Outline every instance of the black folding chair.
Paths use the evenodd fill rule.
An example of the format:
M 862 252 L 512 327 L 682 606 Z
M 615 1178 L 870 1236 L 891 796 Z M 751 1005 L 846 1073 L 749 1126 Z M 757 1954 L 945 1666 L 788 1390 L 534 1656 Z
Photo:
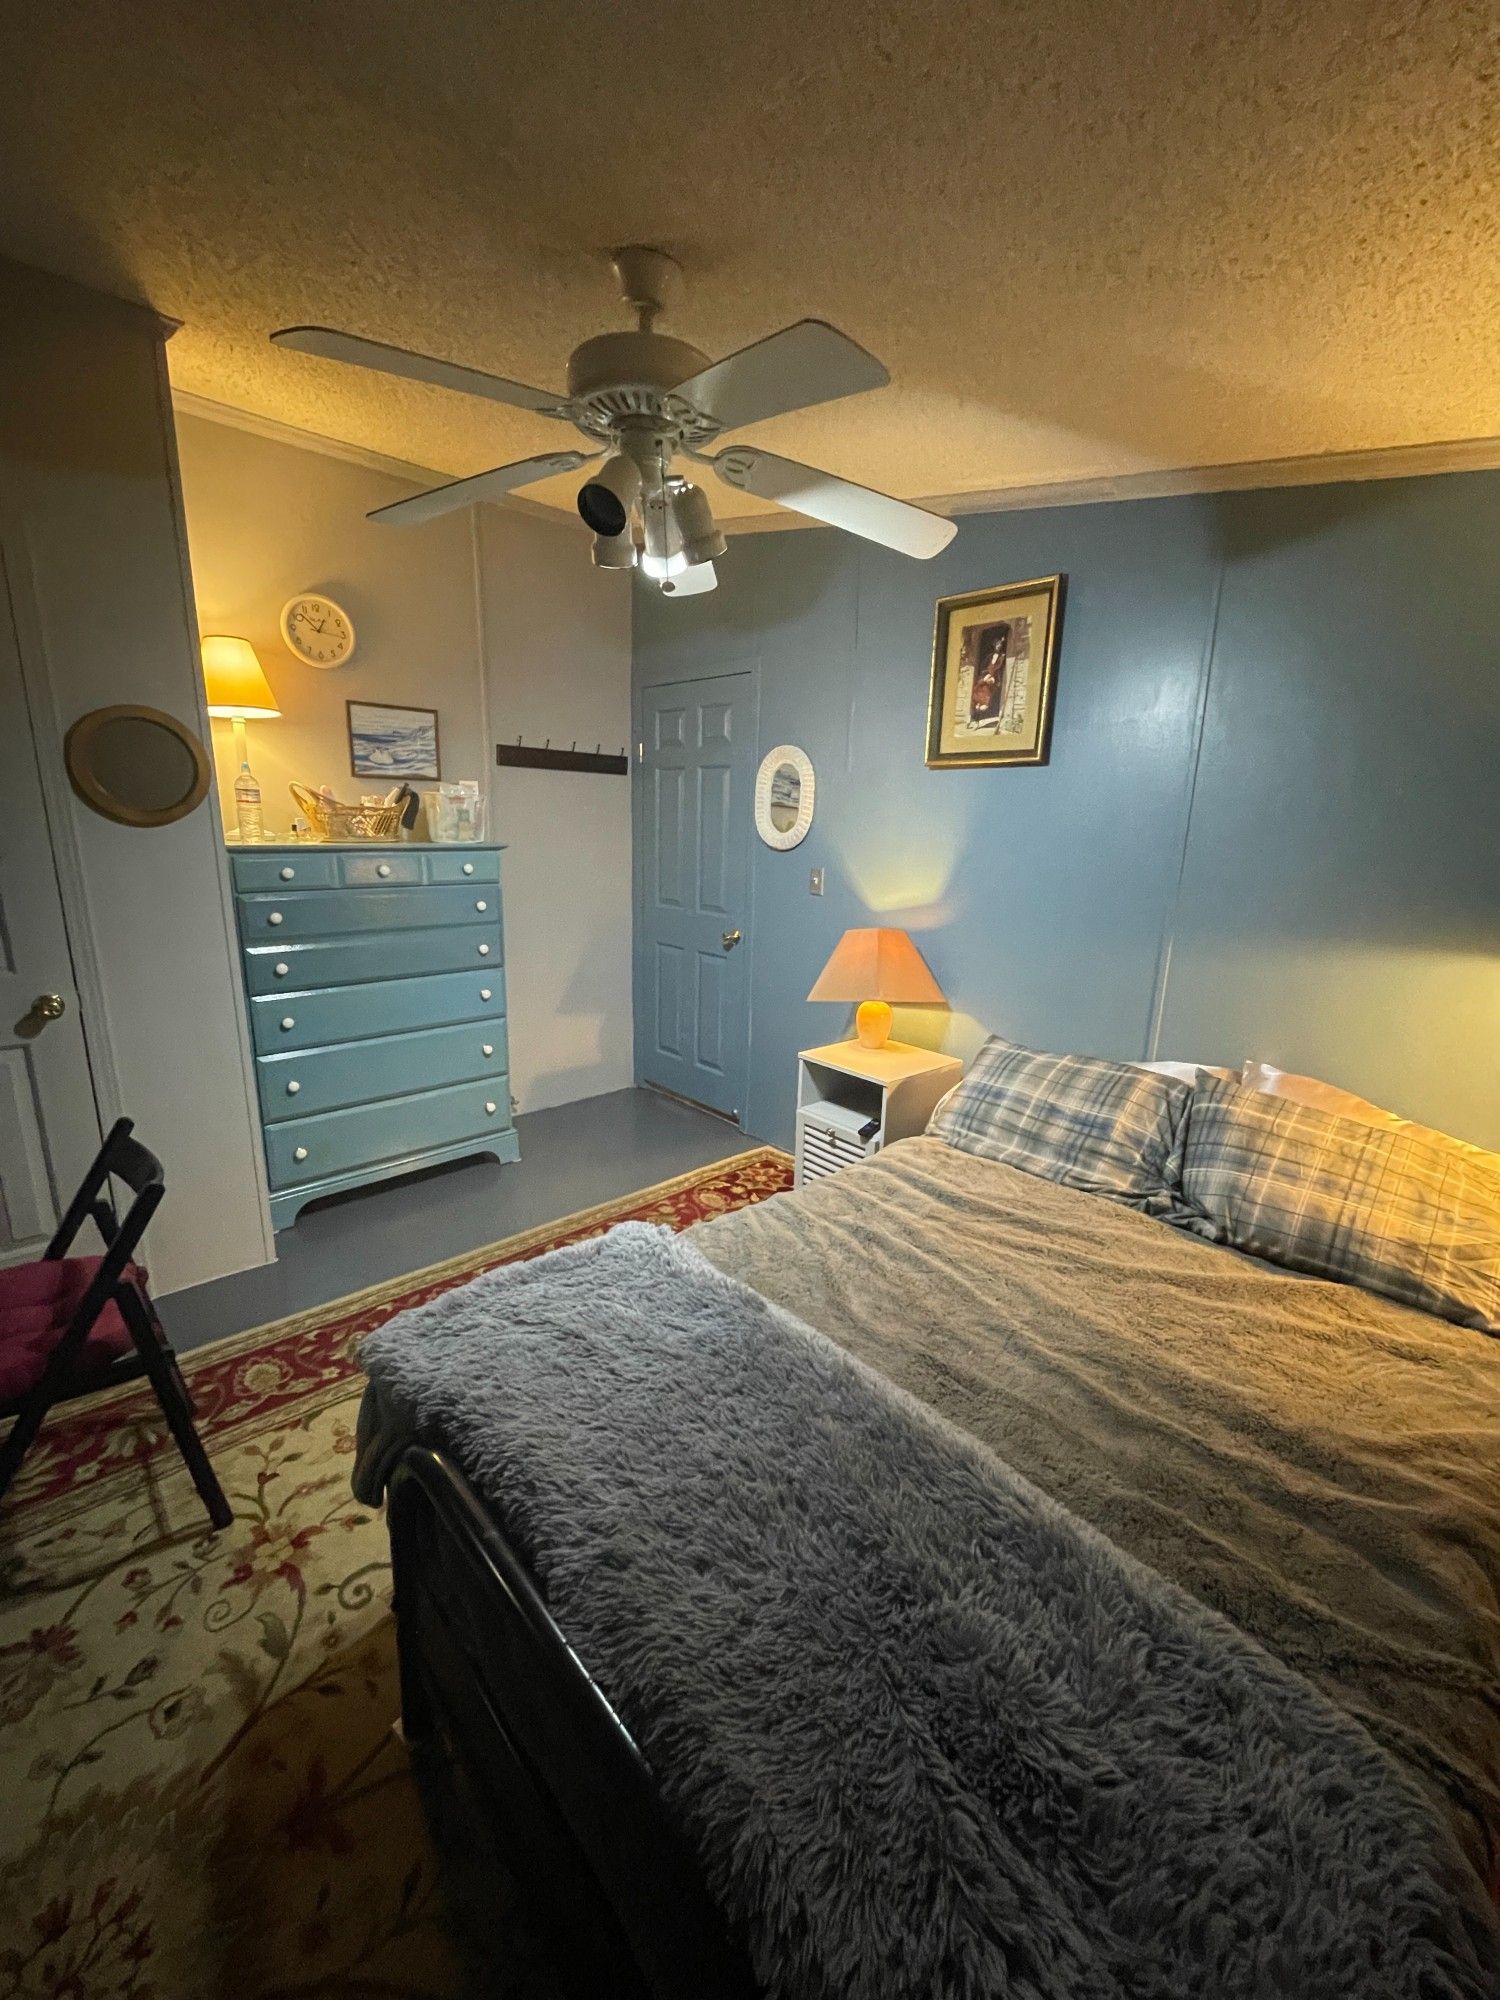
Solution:
M 132 1137 L 132 1121 L 122 1118 L 114 1126 L 39 1261 L 0 1270 L 0 1415 L 15 1418 L 0 1450 L 0 1499 L 5 1494 L 50 1408 L 56 1403 L 146 1376 L 153 1386 L 169 1428 L 216 1530 L 226 1527 L 234 1517 L 194 1425 L 194 1407 L 177 1360 L 149 1294 L 144 1271 L 131 1260 L 164 1193 L 163 1169 L 156 1157 Z M 103 1256 L 68 1256 L 80 1228 L 92 1217 L 104 1245 Z M 134 1197 L 118 1221 L 108 1184 L 113 1177 Z

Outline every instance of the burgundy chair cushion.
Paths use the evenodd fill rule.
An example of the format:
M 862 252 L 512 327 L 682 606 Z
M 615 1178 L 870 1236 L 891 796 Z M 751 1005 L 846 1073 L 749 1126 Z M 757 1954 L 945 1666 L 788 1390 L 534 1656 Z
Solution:
M 0 1405 L 13 1405 L 35 1384 L 102 1260 L 97 1257 L 46 1260 L 0 1269 Z M 111 1361 L 132 1348 L 132 1338 L 115 1301 L 110 1299 L 98 1315 L 77 1358 L 76 1376 L 88 1381 L 106 1372 Z M 132 1281 L 145 1278 L 137 1266 L 128 1265 L 124 1276 Z

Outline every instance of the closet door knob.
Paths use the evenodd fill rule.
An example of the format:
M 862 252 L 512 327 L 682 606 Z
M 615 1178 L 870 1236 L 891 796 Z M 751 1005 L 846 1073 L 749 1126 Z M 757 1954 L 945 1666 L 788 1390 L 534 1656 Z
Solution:
M 295 878 L 295 870 L 293 866 L 283 866 L 280 870 L 280 878 L 285 881 L 289 881 Z
M 389 864 L 383 862 L 377 865 L 377 875 L 382 878 L 390 877 L 391 869 Z
M 268 914 L 267 920 L 269 925 L 274 926 L 280 926 L 283 922 L 283 914 L 278 911 L 274 911 Z
M 487 909 L 487 902 L 481 899 L 476 901 L 475 906 L 477 912 L 485 912 Z
M 300 1083 L 294 1079 L 288 1081 L 286 1085 L 286 1094 L 293 1095 L 300 1093 Z
M 294 1149 L 293 1157 L 295 1162 L 300 1162 L 305 1161 L 308 1156 L 308 1149 L 304 1146 L 299 1146 Z
M 485 1110 L 488 1115 L 494 1115 L 497 1109 L 497 1104 L 493 1101 L 486 1101 L 485 1106 Z
M 462 873 L 466 876 L 472 876 L 474 872 L 474 864 L 471 862 L 466 862 L 462 864 Z
M 295 1026 L 295 1018 L 291 1016 L 287 1016 L 282 1018 L 280 1025 L 283 1031 L 291 1031 Z
M 492 1056 L 494 1052 L 493 1044 L 485 1043 L 482 1046 L 482 1054 L 487 1058 Z
M 481 988 L 479 996 L 483 1002 L 488 1002 L 492 997 L 492 991 L 488 988 Z
M 284 962 L 278 962 L 274 967 L 274 975 L 279 978 L 287 976 L 289 969 L 288 965 Z
M 490 955 L 490 946 L 486 943 L 481 943 L 478 947 L 478 953 L 481 957 Z

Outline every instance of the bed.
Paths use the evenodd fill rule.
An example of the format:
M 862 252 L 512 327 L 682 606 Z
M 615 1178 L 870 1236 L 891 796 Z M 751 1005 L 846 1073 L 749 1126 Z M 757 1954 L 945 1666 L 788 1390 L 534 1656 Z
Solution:
M 897 1144 L 861 1168 L 699 1226 L 687 1234 L 710 1267 L 834 1343 L 853 1363 L 1003 1464 L 1111 1550 L 1235 1629 L 1382 1753 L 1380 1764 L 1461 1863 L 1447 1873 L 1437 1930 L 1463 1934 L 1479 1973 L 1432 1990 L 1481 1992 L 1500 1959 L 1483 1905 L 1500 1850 L 1500 1341 L 1353 1288 L 1279 1272 L 1130 1209 L 924 1138 Z M 357 1490 L 389 1499 L 405 1716 L 452 1848 L 469 1864 L 493 1849 L 523 1882 L 575 1992 L 729 1996 L 765 1990 L 767 1981 L 684 1814 L 669 1809 L 639 1743 L 661 1719 L 636 1711 L 628 1727 L 534 1571 L 535 1523 L 475 1471 L 444 1414 L 377 1367 L 363 1412 Z M 1158 1991 L 1128 1980 L 1097 1991 Z M 568 1588 L 587 1588 L 587 1562 Z

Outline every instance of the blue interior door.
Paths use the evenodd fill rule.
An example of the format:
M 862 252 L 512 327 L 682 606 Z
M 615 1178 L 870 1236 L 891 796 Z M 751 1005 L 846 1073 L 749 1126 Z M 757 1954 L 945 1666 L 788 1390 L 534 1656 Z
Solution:
M 658 1085 L 736 1119 L 740 1118 L 747 1061 L 748 890 L 755 738 L 754 676 L 744 672 L 644 689 L 637 801 L 638 899 L 636 946 L 636 1005 L 638 1068 L 642 1082 Z

